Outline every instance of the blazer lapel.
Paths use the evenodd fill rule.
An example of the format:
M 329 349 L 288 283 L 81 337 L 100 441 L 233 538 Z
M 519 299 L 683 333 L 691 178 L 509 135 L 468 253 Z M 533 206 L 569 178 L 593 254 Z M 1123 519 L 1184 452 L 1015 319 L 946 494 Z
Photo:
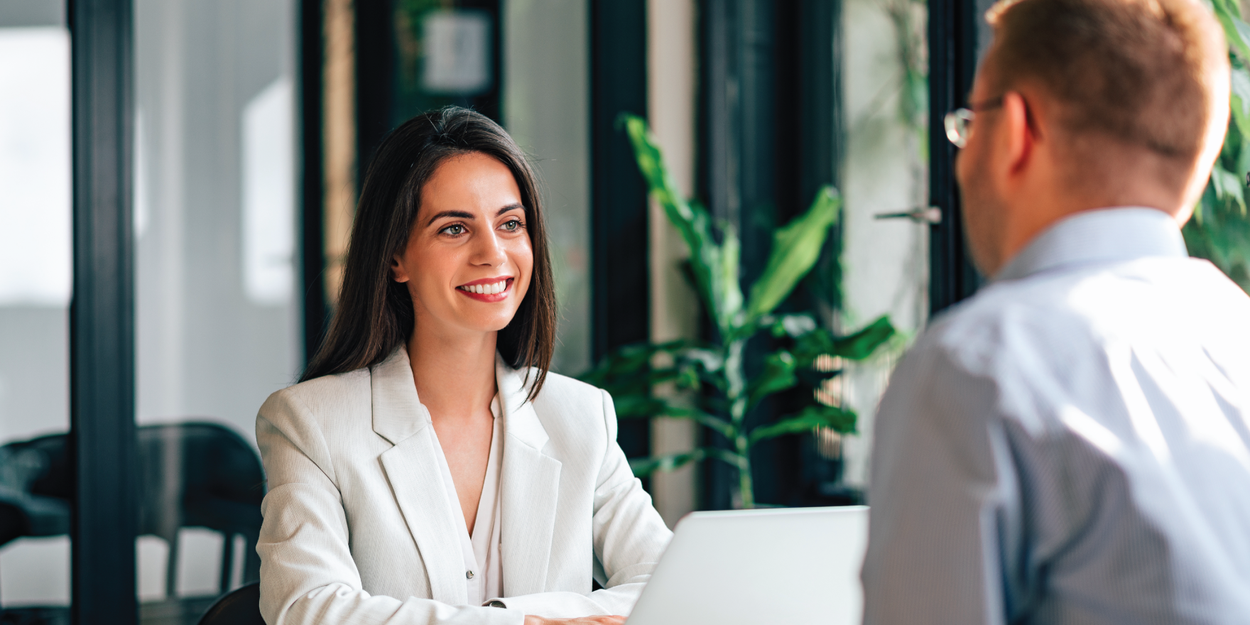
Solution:
M 467 599 L 459 532 L 433 448 L 436 443 L 429 414 L 418 399 L 406 350 L 402 345 L 389 358 L 372 369 L 371 382 L 374 431 L 394 445 L 379 457 L 406 524 L 418 548 L 431 587 L 432 599 L 453 605 L 464 605 Z
M 526 400 L 529 387 L 524 381 L 524 372 L 513 370 L 497 358 L 497 381 L 505 415 L 506 442 L 504 446 L 501 479 L 501 555 L 506 596 L 517 596 L 545 591 L 555 524 L 561 466 L 559 461 L 541 452 L 549 438 L 530 402 Z

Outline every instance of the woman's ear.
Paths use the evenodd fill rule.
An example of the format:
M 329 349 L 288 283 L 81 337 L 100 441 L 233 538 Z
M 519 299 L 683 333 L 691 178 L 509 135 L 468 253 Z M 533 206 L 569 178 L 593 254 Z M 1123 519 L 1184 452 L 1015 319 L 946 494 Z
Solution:
M 390 266 L 392 277 L 395 282 L 402 283 L 409 281 L 409 277 L 401 262 L 401 258 L 398 254 L 392 257 L 392 261 Z

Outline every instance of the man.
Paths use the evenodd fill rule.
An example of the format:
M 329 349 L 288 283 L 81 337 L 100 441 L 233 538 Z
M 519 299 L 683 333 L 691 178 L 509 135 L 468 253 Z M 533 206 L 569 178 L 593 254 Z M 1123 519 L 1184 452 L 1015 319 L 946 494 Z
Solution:
M 957 166 L 972 257 L 991 283 L 975 297 L 935 320 L 898 368 L 879 410 L 872 470 L 870 543 L 863 570 L 867 624 L 1083 623 L 1250 623 L 1250 299 L 1207 262 L 1188 258 L 1178 227 L 1187 220 L 1207 180 L 1228 121 L 1229 71 L 1225 39 L 1209 10 L 1195 0 L 1021 0 L 1001 3 L 987 15 L 996 36 L 976 78 L 968 109 L 954 114 L 947 125 L 953 142 L 963 146 Z

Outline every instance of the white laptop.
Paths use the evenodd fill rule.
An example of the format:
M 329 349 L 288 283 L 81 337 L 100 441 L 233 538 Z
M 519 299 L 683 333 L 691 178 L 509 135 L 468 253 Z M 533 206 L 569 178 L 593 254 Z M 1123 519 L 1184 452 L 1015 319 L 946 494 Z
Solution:
M 802 624 L 859 625 L 862 614 L 862 591 L 859 574 L 867 543 L 868 508 L 860 506 L 691 513 L 678 522 L 673 539 L 627 621 L 627 625 L 687 625 L 703 623 L 723 625 Z

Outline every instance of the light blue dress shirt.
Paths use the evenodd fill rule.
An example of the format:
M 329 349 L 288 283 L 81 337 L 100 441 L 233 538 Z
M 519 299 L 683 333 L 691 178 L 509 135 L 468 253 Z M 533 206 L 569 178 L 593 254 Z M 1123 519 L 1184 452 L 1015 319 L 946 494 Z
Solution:
M 870 540 L 863 571 L 866 624 L 973 624 L 1250 623 L 1250 298 L 1209 263 L 1189 258 L 1173 218 L 1153 209 L 1119 208 L 1081 213 L 1060 222 L 1035 239 L 976 296 L 936 319 L 897 368 L 877 414 L 870 490 Z

